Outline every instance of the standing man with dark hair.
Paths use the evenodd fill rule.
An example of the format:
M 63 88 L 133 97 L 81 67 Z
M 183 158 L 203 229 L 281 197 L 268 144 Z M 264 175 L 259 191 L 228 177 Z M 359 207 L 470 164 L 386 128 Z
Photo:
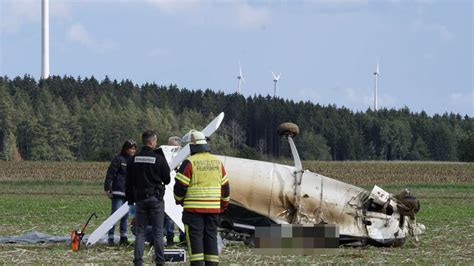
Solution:
M 207 265 L 217 265 L 219 261 L 217 241 L 217 229 L 219 221 L 219 214 L 227 208 L 230 198 L 230 194 L 228 179 L 222 162 L 216 157 L 209 153 L 210 149 L 202 132 L 191 131 L 191 156 L 182 163 L 176 176 L 176 182 L 174 188 L 174 196 L 177 204 L 183 205 L 183 215 L 182 220 L 185 226 L 185 231 L 188 244 L 191 265 L 201 265 L 205 263 Z
M 104 190 L 106 194 L 111 200 L 112 205 L 111 214 L 112 214 L 125 203 L 126 170 L 127 166 L 136 151 L 136 142 L 132 139 L 126 140 L 122 146 L 121 153 L 114 157 L 108 169 L 104 183 Z M 127 223 L 128 215 L 125 215 L 120 221 L 120 245 L 128 245 L 127 230 Z M 114 245 L 114 233 L 115 225 L 108 231 L 108 245 Z
M 136 203 L 136 214 L 137 232 L 134 251 L 134 265 L 143 265 L 143 254 L 146 228 L 149 222 L 151 222 L 155 251 L 155 262 L 158 266 L 164 263 L 163 238 L 164 203 L 163 199 L 165 187 L 170 181 L 170 169 L 165 159 L 154 152 L 157 142 L 157 137 L 155 132 L 151 131 L 145 131 L 142 135 L 143 146 L 140 152 L 133 157 L 127 168 L 126 196 L 129 204 Z

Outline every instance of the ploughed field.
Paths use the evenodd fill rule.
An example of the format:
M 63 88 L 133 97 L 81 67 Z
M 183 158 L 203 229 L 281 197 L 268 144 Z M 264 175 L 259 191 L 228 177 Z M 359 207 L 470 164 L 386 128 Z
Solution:
M 305 161 L 304 167 L 320 174 L 369 189 L 376 184 L 390 192 L 395 193 L 409 186 L 413 194 L 418 197 L 421 203 L 421 209 L 417 216 L 417 221 L 425 224 L 427 230 L 418 243 L 410 239 L 400 248 L 365 247 L 361 248 L 338 248 L 336 253 L 301 256 L 268 256 L 258 255 L 250 248 L 239 242 L 227 242 L 220 259 L 223 264 L 238 263 L 252 264 L 271 263 L 377 263 L 419 263 L 428 264 L 449 263 L 474 264 L 474 163 L 406 162 L 327 162 Z M 81 227 L 92 212 L 96 212 L 100 219 L 93 218 L 86 233 L 91 233 L 110 213 L 110 203 L 103 192 L 103 181 L 108 163 L 72 162 L 0 162 L 0 236 L 20 235 L 30 231 L 38 231 L 59 236 L 67 236 L 75 228 Z M 0 244 L 0 262 L 19 264 L 32 263 L 130 263 L 133 258 L 133 247 L 110 247 L 101 244 L 73 253 L 65 242 L 58 244 Z M 151 262 L 151 255 L 145 251 L 145 262 Z

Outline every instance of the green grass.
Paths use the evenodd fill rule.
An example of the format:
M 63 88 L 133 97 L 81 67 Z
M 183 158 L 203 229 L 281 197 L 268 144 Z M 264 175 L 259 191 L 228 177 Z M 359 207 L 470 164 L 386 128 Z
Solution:
M 414 263 L 421 264 L 474 264 L 474 183 L 454 183 L 422 182 L 416 179 L 410 179 L 413 181 L 402 184 L 377 184 L 385 189 L 395 193 L 408 186 L 421 202 L 421 210 L 417 216 L 417 221 L 426 225 L 427 230 L 418 243 L 411 238 L 401 248 L 381 248 L 372 246 L 361 248 L 339 248 L 336 255 L 326 254 L 306 256 L 265 256 L 256 254 L 254 250 L 246 247 L 242 243 L 236 242 L 228 243 L 221 257 L 222 263 L 258 264 L 269 263 L 306 264 L 312 263 L 389 264 Z M 38 181 L 28 178 L 0 178 L 0 236 L 19 235 L 33 230 L 66 237 L 74 228 L 81 227 L 93 211 L 100 217 L 91 221 L 88 233 L 92 232 L 110 213 L 110 202 L 102 192 L 102 179 L 96 178 L 73 179 L 51 178 L 44 177 Z M 120 264 L 130 264 L 133 258 L 133 247 L 110 247 L 100 244 L 78 252 L 72 252 L 65 242 L 57 244 L 0 244 L 0 261 L 4 263 L 21 264 L 39 263 L 56 264 L 83 264 L 87 263 Z M 366 179 L 364 188 L 372 189 L 372 179 Z M 151 255 L 145 254 L 145 261 L 151 264 Z
M 82 180 L 40 180 L 36 181 L 32 180 L 0 180 L 1 190 L 5 193 L 15 194 L 19 193 L 24 194 L 51 194 L 58 195 L 56 194 L 77 195 L 103 195 L 103 183 L 98 181 Z

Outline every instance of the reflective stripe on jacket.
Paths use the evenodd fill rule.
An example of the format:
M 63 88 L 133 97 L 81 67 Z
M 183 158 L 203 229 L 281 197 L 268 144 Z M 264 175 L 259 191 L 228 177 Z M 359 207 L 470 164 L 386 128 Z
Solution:
M 175 199 L 177 203 L 182 204 L 185 211 L 201 213 L 219 213 L 225 209 L 229 201 L 229 189 L 228 180 L 223 166 L 220 160 L 216 157 L 207 152 L 203 152 L 190 156 L 181 166 L 176 176 L 176 182 L 174 190 Z

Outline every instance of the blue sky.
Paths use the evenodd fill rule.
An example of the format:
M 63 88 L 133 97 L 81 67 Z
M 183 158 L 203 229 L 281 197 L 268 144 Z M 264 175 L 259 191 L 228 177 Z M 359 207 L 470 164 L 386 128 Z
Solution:
M 364 111 L 373 105 L 373 75 L 378 57 L 380 64 L 379 89 L 379 107 L 396 108 L 407 106 L 413 111 L 425 110 L 429 114 L 452 112 L 474 116 L 473 47 L 473 3 L 469 0 L 370 0 L 218 1 L 188 0 L 175 1 L 163 0 L 110 1 L 76 0 L 70 1 L 50 0 L 50 68 L 53 75 L 94 76 L 101 81 L 106 75 L 113 79 L 129 79 L 137 83 L 153 82 L 165 85 L 172 83 L 191 89 L 212 89 L 231 93 L 236 91 L 239 59 L 246 82 L 241 85 L 243 95 L 273 94 L 273 84 L 271 72 L 282 73 L 278 86 L 278 96 L 289 99 L 309 101 L 323 105 L 334 104 Z M 1 0 L 0 39 L 0 74 L 11 77 L 28 74 L 36 78 L 40 77 L 41 25 L 41 1 Z

